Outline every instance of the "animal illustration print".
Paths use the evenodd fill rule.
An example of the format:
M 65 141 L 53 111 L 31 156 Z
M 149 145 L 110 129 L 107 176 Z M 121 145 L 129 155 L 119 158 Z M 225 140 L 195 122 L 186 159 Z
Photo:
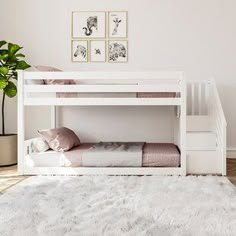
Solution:
M 100 49 L 96 49 L 95 47 L 95 54 L 97 55 L 101 55 L 101 50 Z
M 98 24 L 97 16 L 90 16 L 87 20 L 87 27 L 83 27 L 83 30 L 85 30 L 85 35 L 88 36 L 92 35 L 93 31 L 93 29 L 94 27 L 97 31 L 97 22 Z
M 114 43 L 110 45 L 109 48 L 109 60 L 112 61 L 117 61 L 118 58 L 121 57 L 125 58 L 127 53 L 126 50 L 125 46 L 123 44 L 119 43 Z
M 86 47 L 82 46 L 83 45 L 78 45 L 74 54 L 74 57 L 76 57 L 80 55 L 84 58 L 86 58 L 87 52 Z
M 113 30 L 112 35 L 116 35 L 117 33 L 119 24 L 123 21 L 118 19 L 120 18 L 116 17 L 118 18 L 114 18 L 116 19 L 112 21 L 115 23 L 115 26 Z

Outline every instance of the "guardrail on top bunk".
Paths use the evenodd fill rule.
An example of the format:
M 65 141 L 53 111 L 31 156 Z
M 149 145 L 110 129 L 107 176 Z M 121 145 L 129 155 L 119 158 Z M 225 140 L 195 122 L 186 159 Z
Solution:
M 183 72 L 29 72 L 19 71 L 19 77 L 18 84 L 19 90 L 24 94 L 23 101 L 24 105 L 113 105 L 181 105 L 184 101 L 186 88 L 186 84 Z M 178 94 L 178 96 L 172 97 L 146 97 L 138 98 L 133 96 L 121 97 L 101 97 L 97 96 L 85 97 L 81 96 L 75 97 L 40 97 L 37 95 L 50 93 L 55 95 L 57 93 L 76 93 L 74 92 L 83 94 L 106 93 L 120 94 L 123 93 L 143 93 L 141 92 L 154 93 L 173 93 Z M 56 85 L 51 85 L 41 84 L 32 85 L 32 80 L 50 80 L 53 79 L 59 81 L 72 80 L 76 81 L 76 84 Z M 26 82 L 31 80 L 31 84 Z

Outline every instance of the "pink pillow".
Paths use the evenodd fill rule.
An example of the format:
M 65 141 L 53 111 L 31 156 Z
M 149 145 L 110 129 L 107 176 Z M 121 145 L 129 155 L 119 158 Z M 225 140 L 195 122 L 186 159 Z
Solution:
M 65 80 L 51 79 L 47 79 L 49 80 L 44 80 L 44 83 L 48 85 L 57 85 L 72 84 L 76 84 L 74 80 Z M 45 66 L 34 66 L 34 69 L 38 71 L 50 72 L 54 72 L 63 71 L 61 70 L 53 67 Z M 55 94 L 58 96 L 56 97 L 73 97 L 77 97 L 77 93 L 69 93 L 59 92 Z
M 48 143 L 49 147 L 55 151 L 62 152 L 70 150 L 72 148 L 80 145 L 80 141 L 77 135 L 71 130 L 67 128 L 63 127 L 59 128 L 51 129 L 39 130 L 38 132 L 45 140 Z
M 45 84 L 57 84 L 61 85 L 66 84 L 74 84 L 76 83 L 72 80 L 60 80 L 54 79 L 50 79 L 48 80 L 44 80 Z M 35 70 L 39 71 L 50 72 L 58 72 L 63 71 L 57 68 L 46 66 L 34 66 Z

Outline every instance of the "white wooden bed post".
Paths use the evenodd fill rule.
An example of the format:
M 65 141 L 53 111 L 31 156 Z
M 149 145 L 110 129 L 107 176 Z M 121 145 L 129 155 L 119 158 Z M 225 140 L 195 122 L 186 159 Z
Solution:
M 186 166 L 186 129 L 186 92 L 186 85 L 185 76 L 183 72 L 182 76 L 181 85 L 181 98 L 180 123 L 180 141 L 181 159 L 181 175 L 186 175 L 187 171 Z
M 17 70 L 18 76 L 18 91 L 17 110 L 17 118 L 18 124 L 17 122 L 18 144 L 18 164 L 17 171 L 18 169 L 18 174 L 23 175 L 24 173 L 24 156 L 25 152 L 24 147 L 24 106 L 24 90 L 23 92 L 24 84 L 24 74 L 23 70 L 19 70 L 18 72 Z
M 56 128 L 57 124 L 56 117 L 57 119 L 57 110 L 56 106 L 51 106 L 51 128 Z

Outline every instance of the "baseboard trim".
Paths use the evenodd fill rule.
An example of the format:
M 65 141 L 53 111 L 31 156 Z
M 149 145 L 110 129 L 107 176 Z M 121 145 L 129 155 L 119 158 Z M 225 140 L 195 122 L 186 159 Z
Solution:
M 236 160 L 236 148 L 227 148 L 227 158 L 235 158 Z

